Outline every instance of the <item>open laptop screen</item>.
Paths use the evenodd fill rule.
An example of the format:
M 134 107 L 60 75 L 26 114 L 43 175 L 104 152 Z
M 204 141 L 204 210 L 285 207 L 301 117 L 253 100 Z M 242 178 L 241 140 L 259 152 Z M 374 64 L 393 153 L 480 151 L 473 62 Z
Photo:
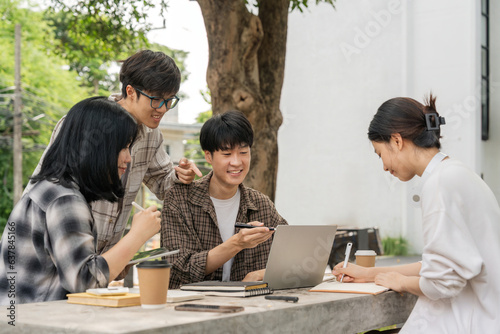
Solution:
M 282 289 L 314 286 L 320 283 L 323 279 L 324 274 L 334 241 L 337 225 L 279 225 L 276 230 L 270 252 L 263 281 L 268 283 L 272 289 Z

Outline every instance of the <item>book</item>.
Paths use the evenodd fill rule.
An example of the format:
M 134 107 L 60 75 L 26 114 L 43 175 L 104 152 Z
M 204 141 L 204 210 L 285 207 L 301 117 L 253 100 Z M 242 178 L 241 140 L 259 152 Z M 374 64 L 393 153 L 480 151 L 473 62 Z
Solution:
M 167 293 L 167 303 L 172 303 L 186 301 L 193 300 L 202 299 L 206 296 L 203 293 L 194 291 L 184 291 L 176 289 L 172 289 L 172 290 L 169 289 Z
M 242 297 L 246 297 L 269 294 L 273 291 L 269 288 L 267 283 L 262 281 L 254 282 L 229 281 L 225 282 L 221 281 L 203 281 L 199 282 L 182 285 L 179 289 L 186 291 L 197 291 L 201 292 L 205 295 L 216 296 Z
M 256 289 L 268 287 L 268 283 L 260 281 L 253 282 L 231 281 L 201 281 L 182 285 L 180 289 L 182 290 L 201 291 L 215 290 L 220 291 L 238 291 Z
M 88 293 L 73 293 L 71 294 L 67 294 L 68 299 L 68 303 L 75 304 L 80 304 L 97 306 L 116 307 L 136 306 L 140 305 L 140 295 L 136 294 L 128 293 L 123 295 L 107 296 L 100 296 Z
M 170 251 L 163 247 L 162 247 L 151 250 L 136 253 L 132 259 L 130 260 L 128 264 L 137 264 L 146 261 L 158 258 L 164 256 L 175 254 L 179 252 L 179 250 L 176 250 Z
M 108 288 L 101 288 L 87 289 L 86 292 L 91 294 L 94 295 L 104 296 L 117 295 L 124 295 L 130 292 L 128 287 L 110 287 Z
M 386 291 L 391 290 L 389 288 L 371 283 L 341 283 L 337 281 L 327 281 L 321 283 L 314 287 L 309 290 L 311 292 L 329 292 L 348 293 L 352 293 L 369 294 L 376 295 Z
M 249 290 L 237 291 L 201 291 L 204 295 L 209 296 L 213 296 L 234 297 L 249 297 L 263 295 L 272 294 L 272 290 L 268 287 L 264 287 L 266 288 L 253 289 Z

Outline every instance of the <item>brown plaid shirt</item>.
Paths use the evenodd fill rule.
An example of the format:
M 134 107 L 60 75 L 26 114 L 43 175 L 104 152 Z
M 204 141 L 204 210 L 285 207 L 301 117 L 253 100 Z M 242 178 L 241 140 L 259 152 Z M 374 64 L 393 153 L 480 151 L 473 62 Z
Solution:
M 175 289 L 184 284 L 206 280 L 222 280 L 222 266 L 209 275 L 205 275 L 206 262 L 208 251 L 222 243 L 217 221 L 215 209 L 209 194 L 209 184 L 213 172 L 189 185 L 181 184 L 175 184 L 168 192 L 165 199 L 162 217 L 161 240 L 162 246 L 172 250 L 180 249 L 180 252 L 167 258 L 173 264 L 170 281 L 170 288 Z M 265 195 L 253 189 L 240 185 L 241 200 L 236 222 L 246 223 L 254 221 L 258 221 L 269 227 L 275 227 L 279 225 L 287 225 L 286 220 L 280 216 L 271 200 Z M 256 247 L 240 251 L 234 258 L 230 277 L 231 281 L 240 281 L 250 272 L 265 268 L 272 241 L 271 238 Z

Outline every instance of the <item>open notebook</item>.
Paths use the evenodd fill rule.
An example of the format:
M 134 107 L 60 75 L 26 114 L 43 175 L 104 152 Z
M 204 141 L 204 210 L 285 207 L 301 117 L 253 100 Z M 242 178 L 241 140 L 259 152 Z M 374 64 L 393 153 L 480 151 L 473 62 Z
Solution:
M 375 295 L 389 290 L 390 289 L 373 283 L 343 283 L 336 281 L 326 281 L 315 286 L 308 291 L 313 292 L 331 292 L 350 293 L 371 294 Z

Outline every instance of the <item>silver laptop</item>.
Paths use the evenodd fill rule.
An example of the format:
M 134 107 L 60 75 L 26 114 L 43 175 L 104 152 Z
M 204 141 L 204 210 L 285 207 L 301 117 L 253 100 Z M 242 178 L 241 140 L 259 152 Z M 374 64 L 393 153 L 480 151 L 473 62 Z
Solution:
M 337 225 L 279 225 L 276 229 L 267 264 L 263 281 L 268 283 L 269 287 L 273 289 L 284 289 L 314 286 L 322 282 L 327 264 L 334 241 L 335 235 L 337 229 Z

